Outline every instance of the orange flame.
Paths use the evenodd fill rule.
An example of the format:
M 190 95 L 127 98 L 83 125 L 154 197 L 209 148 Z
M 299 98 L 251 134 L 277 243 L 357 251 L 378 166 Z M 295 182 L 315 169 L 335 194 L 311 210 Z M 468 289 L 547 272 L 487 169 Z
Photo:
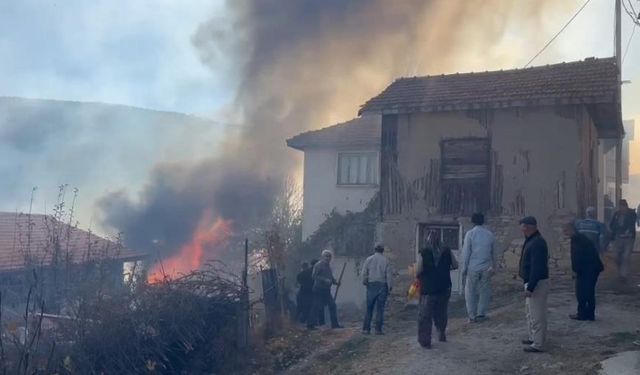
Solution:
M 205 253 L 207 249 L 216 248 L 225 244 L 228 240 L 232 233 L 232 225 L 231 221 L 220 218 L 213 220 L 212 216 L 210 212 L 206 212 L 200 221 L 194 233 L 190 242 L 181 247 L 180 251 L 175 255 L 163 260 L 151 268 L 148 274 L 148 283 L 155 283 L 174 278 L 178 276 L 200 268 L 205 260 Z

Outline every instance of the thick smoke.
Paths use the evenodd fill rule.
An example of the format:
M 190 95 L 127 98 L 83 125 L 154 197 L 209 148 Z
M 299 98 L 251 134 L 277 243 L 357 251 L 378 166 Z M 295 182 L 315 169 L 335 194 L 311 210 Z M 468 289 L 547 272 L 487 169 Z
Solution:
M 354 117 L 360 105 L 380 91 L 396 77 L 479 69 L 506 68 L 524 64 L 531 51 L 533 30 L 538 26 L 542 12 L 558 10 L 542 8 L 568 6 L 546 1 L 479 0 L 475 1 L 375 0 L 229 0 L 227 6 L 230 17 L 212 19 L 198 28 L 193 40 L 203 62 L 216 71 L 228 59 L 232 60 L 238 84 L 235 105 L 244 126 L 238 134 L 228 139 L 213 159 L 195 166 L 179 165 L 158 167 L 139 201 L 132 202 L 118 194 L 107 197 L 101 202 L 107 223 L 123 231 L 131 246 L 143 249 L 155 238 L 162 237 L 175 249 L 190 236 L 204 209 L 212 209 L 215 214 L 235 220 L 236 225 L 245 226 L 261 221 L 270 211 L 271 205 L 284 177 L 298 171 L 300 156 L 285 146 L 285 139 L 300 132 L 325 126 Z M 522 35 L 521 41 L 505 34 L 514 21 Z

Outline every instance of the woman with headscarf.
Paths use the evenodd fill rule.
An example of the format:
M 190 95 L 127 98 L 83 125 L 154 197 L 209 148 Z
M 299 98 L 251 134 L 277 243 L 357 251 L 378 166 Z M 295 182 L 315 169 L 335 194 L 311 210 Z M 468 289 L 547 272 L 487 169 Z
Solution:
M 416 270 L 416 274 L 421 284 L 421 292 L 418 323 L 418 340 L 421 346 L 427 349 L 431 348 L 432 325 L 438 330 L 440 342 L 446 342 L 446 328 L 448 320 L 448 305 L 452 287 L 450 271 L 458 268 L 458 264 L 449 247 L 440 243 L 439 232 L 431 231 L 427 237 L 426 246 L 420 250 Z

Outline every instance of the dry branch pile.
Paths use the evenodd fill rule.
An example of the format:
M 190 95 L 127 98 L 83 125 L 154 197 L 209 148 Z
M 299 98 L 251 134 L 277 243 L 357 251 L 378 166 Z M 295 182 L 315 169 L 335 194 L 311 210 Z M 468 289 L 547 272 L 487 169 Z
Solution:
M 236 346 L 238 335 L 238 314 L 242 289 L 240 280 L 224 271 L 220 264 L 211 264 L 202 271 L 196 271 L 174 280 L 168 280 L 155 284 L 141 283 L 124 292 L 107 294 L 95 299 L 80 301 L 70 323 L 46 331 L 38 339 L 42 347 L 32 351 L 34 357 L 27 368 L 23 366 L 19 373 L 29 374 L 48 373 L 73 374 L 160 374 L 225 373 L 240 368 L 243 356 Z M 5 368 L 6 373 L 13 373 L 14 368 Z M 34 358 L 46 354 L 49 358 Z
M 238 313 L 241 289 L 241 284 L 235 277 L 224 272 L 221 268 L 213 265 L 203 271 L 197 271 L 177 279 L 151 285 L 141 284 L 131 294 L 97 301 L 81 314 L 82 329 L 78 330 L 76 342 L 67 361 L 67 367 L 78 373 L 147 373 L 168 374 L 218 372 L 233 365 L 238 357 L 236 347 Z

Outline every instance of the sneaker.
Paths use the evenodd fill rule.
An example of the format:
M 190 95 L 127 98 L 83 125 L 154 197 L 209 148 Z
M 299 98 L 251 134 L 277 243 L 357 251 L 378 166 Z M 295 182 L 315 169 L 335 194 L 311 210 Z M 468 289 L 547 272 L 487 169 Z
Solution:
M 477 321 L 475 322 L 480 322 L 485 320 L 488 318 L 484 315 L 480 315 L 478 316 L 477 316 L 475 320 Z
M 570 314 L 569 317 L 570 319 L 575 320 L 582 321 L 587 320 L 589 319 L 581 317 L 577 314 Z
M 533 344 L 533 341 L 531 340 L 525 339 L 527 340 L 522 340 L 522 344 L 525 345 L 529 345 Z
M 424 344 L 420 344 L 422 348 L 423 347 L 425 349 L 430 349 L 432 348 L 431 343 L 428 343 Z
M 543 350 L 536 348 L 532 346 L 528 346 L 523 349 L 524 352 L 531 353 L 540 353 L 544 352 Z
M 377 331 L 376 330 L 375 335 L 384 335 L 384 332 L 382 331 Z
M 441 342 L 445 342 L 447 341 L 446 334 L 444 333 L 440 333 L 439 336 L 439 341 Z
M 468 321 L 468 323 L 477 323 L 478 319 L 477 321 L 477 318 L 469 318 Z

